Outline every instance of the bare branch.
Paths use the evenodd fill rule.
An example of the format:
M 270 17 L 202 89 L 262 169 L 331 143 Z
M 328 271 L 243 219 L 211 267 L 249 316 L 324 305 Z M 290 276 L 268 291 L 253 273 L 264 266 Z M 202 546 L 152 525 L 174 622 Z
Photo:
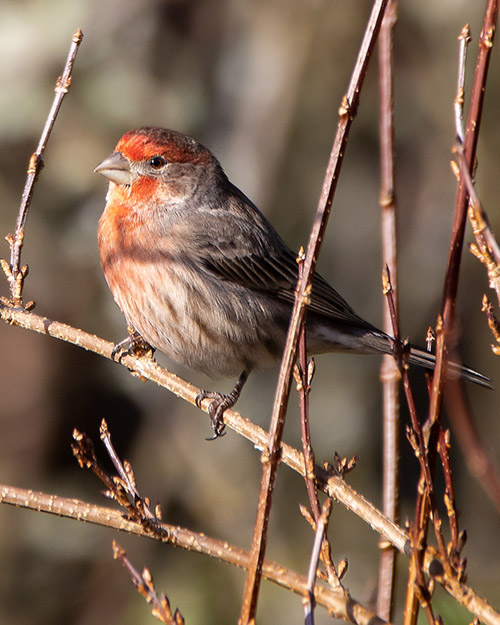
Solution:
M 379 87 L 380 167 L 380 192 L 381 224 L 383 265 L 388 267 L 392 278 L 393 295 L 395 306 L 396 324 L 398 315 L 397 280 L 397 239 L 395 177 L 393 70 L 393 32 L 397 18 L 397 0 L 390 0 L 381 28 L 379 42 Z M 383 386 L 383 510 L 387 517 L 397 522 L 399 514 L 399 490 L 398 486 L 399 470 L 399 432 L 400 428 L 399 415 L 400 402 L 399 397 L 401 376 L 394 358 L 390 355 L 383 355 L 380 375 Z M 397 552 L 388 542 L 381 540 L 379 544 L 381 555 L 379 568 L 377 598 L 377 614 L 383 618 L 390 620 L 392 612 L 395 567 Z M 392 325 L 390 310 L 384 306 L 384 332 L 392 334 Z
M 205 554 L 242 568 L 248 568 L 250 554 L 224 541 L 211 538 L 206 535 L 163 523 L 163 538 L 149 534 L 141 524 L 124 517 L 122 511 L 86 503 L 81 501 L 0 484 L 0 504 L 6 504 L 112 528 L 120 531 L 169 543 L 187 550 Z M 433 577 L 460 603 L 488 625 L 500 625 L 500 614 L 470 588 L 457 580 L 444 577 L 439 555 L 434 548 L 428 547 L 425 556 L 425 571 Z M 384 533 L 388 539 L 394 538 L 394 544 L 402 554 L 410 555 L 408 535 L 395 525 L 391 532 L 391 524 L 387 519 L 382 523 L 383 515 L 361 496 L 353 491 L 341 478 L 333 476 L 329 479 L 328 489 L 333 497 L 340 496 L 348 503 L 351 496 L 349 508 L 354 511 L 365 508 L 373 510 L 373 529 L 385 528 Z M 315 600 L 317 604 L 323 606 L 339 618 L 348 613 L 350 622 L 375 624 L 374 615 L 343 593 L 335 591 L 320 583 L 315 586 Z M 263 565 L 263 576 L 301 596 L 307 592 L 307 579 L 291 570 L 273 562 L 265 561 Z
M 219 540 L 177 526 L 161 523 L 161 535 L 154 535 L 146 530 L 141 523 L 124 517 L 123 511 L 85 503 L 75 499 L 69 499 L 39 492 L 0 485 L 0 503 L 8 504 L 112 528 L 123 532 L 157 540 L 191 551 L 204 554 L 241 568 L 248 569 L 250 558 L 249 553 L 223 540 Z M 373 614 L 345 593 L 333 590 L 322 584 L 316 584 L 315 591 L 316 604 L 325 608 L 335 617 L 362 625 L 371 625 L 378 622 Z M 263 574 L 265 578 L 300 596 L 307 594 L 307 578 L 286 567 L 271 561 L 263 561 Z
M 380 27 L 388 0 L 375 0 L 347 92 L 343 99 L 339 112 L 340 117 L 335 138 L 323 184 L 316 215 L 311 232 L 303 269 L 303 275 L 299 280 L 276 391 L 269 433 L 269 441 L 263 459 L 263 472 L 259 497 L 259 503 L 252 544 L 252 563 L 247 577 L 239 625 L 246 625 L 254 621 L 259 590 L 262 562 L 264 558 L 274 483 L 280 458 L 279 454 L 291 382 L 292 372 L 296 357 L 296 351 L 301 324 L 304 320 L 314 272 L 324 232 L 326 228 L 347 142 L 348 133 L 358 107 L 360 93 L 367 67 Z
M 83 38 L 82 30 L 78 29 L 74 34 L 64 69 L 62 74 L 57 80 L 55 90 L 55 96 L 37 148 L 30 158 L 25 186 L 22 197 L 14 235 L 6 236 L 11 251 L 10 266 L 6 261 L 2 261 L 2 267 L 7 277 L 10 287 L 12 303 L 16 306 L 22 306 L 22 293 L 24 281 L 28 272 L 27 265 L 21 267 L 21 252 L 24 240 L 24 229 L 36 181 L 43 166 L 43 155 L 63 100 L 71 85 L 71 76 L 74 63 L 78 50 Z M 29 303 L 28 309 L 33 307 L 34 303 Z

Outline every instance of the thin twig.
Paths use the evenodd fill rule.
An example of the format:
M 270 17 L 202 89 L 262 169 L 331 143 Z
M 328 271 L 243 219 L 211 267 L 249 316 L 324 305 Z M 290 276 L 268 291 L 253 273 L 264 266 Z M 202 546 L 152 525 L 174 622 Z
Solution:
M 304 323 L 301 324 L 298 346 L 297 389 L 299 394 L 299 398 L 301 418 L 301 433 L 304 462 L 305 483 L 313 516 L 317 523 L 321 510 L 317 494 L 314 471 L 315 460 L 311 440 L 309 417 L 309 395 L 311 387 L 312 378 L 314 374 L 314 360 L 308 361 L 307 352 L 307 337 Z M 299 277 L 302 278 L 303 264 L 305 253 L 301 247 L 297 260 L 299 267 Z
M 433 454 L 428 454 L 428 448 L 425 441 L 423 429 L 418 418 L 414 399 L 409 379 L 407 362 L 405 358 L 404 347 L 401 343 L 392 288 L 390 271 L 386 266 L 383 276 L 383 290 L 386 295 L 393 325 L 395 358 L 403 378 L 403 384 L 411 418 L 411 428 L 407 426 L 407 436 L 421 467 L 421 474 L 417 491 L 417 497 L 414 522 L 410 532 L 412 552 L 407 590 L 405 614 L 405 625 L 413 625 L 416 621 L 418 614 L 418 602 L 425 609 L 429 622 L 433 624 L 435 619 L 430 602 L 430 594 L 423 575 L 424 554 L 427 544 L 426 538 L 430 510 L 434 529 L 446 574 L 452 576 L 445 544 L 441 529 L 441 522 L 435 496 L 432 473 L 433 461 Z
M 463 144 L 465 138 L 465 134 L 463 126 L 463 111 L 465 96 L 465 74 L 467 50 L 468 45 L 471 40 L 470 29 L 467 23 L 463 28 L 458 38 L 459 42 L 459 61 L 458 68 L 457 91 L 454 104 L 455 108 L 455 127 L 456 135 L 460 143 Z
M 166 625 L 184 625 L 184 619 L 177 608 L 172 615 L 169 601 L 164 594 L 158 595 L 155 588 L 152 576 L 148 569 L 144 568 L 142 574 L 138 572 L 129 560 L 124 549 L 115 541 L 113 541 L 113 555 L 115 559 L 118 559 L 129 573 L 133 583 L 137 589 L 151 606 L 152 613 L 155 617 Z
M 297 386 L 299 395 L 301 418 L 301 432 L 304 463 L 304 477 L 309 500 L 316 528 L 322 513 L 317 490 L 315 472 L 315 459 L 311 439 L 309 417 L 309 395 L 315 368 L 314 358 L 307 359 L 307 341 L 305 323 L 302 323 L 299 337 L 298 352 L 298 363 Z M 325 567 L 329 582 L 333 589 L 341 585 L 335 567 L 332 556 L 330 543 L 325 535 L 322 541 L 320 555 Z M 298 257 L 300 277 L 302 274 L 304 254 L 302 248 Z
M 146 523 L 158 524 L 156 523 L 161 520 L 160 508 L 156 507 L 154 514 L 151 510 L 149 500 L 141 496 L 138 490 L 134 473 L 130 464 L 126 461 L 121 461 L 111 441 L 111 435 L 108 428 L 106 420 L 102 419 L 100 427 L 100 436 L 111 460 L 120 477 L 121 481 L 125 488 L 126 493 L 131 503 Z
M 115 500 L 124 508 L 131 519 L 140 523 L 146 531 L 161 538 L 163 531 L 161 527 L 161 509 L 157 507 L 154 515 L 151 511 L 149 500 L 141 496 L 136 487 L 135 479 L 132 468 L 128 462 L 124 468 L 111 444 L 109 433 L 105 434 L 107 438 L 106 446 L 109 452 L 110 448 L 112 461 L 118 468 L 119 477 L 108 475 L 98 462 L 94 450 L 93 443 L 89 437 L 75 430 L 73 436 L 72 450 L 80 466 L 92 470 L 106 487 L 106 496 Z
M 305 622 L 306 625 L 314 625 L 314 611 L 315 605 L 314 590 L 316 583 L 319 559 L 324 538 L 326 534 L 328 524 L 328 520 L 332 509 L 332 499 L 327 499 L 324 504 L 321 513 L 316 522 L 317 526 L 313 546 L 311 553 L 310 561 L 307 580 L 307 594 L 303 601 L 304 606 Z
M 388 5 L 380 33 L 379 42 L 379 79 L 380 103 L 379 107 L 380 147 L 380 199 L 383 265 L 388 266 L 392 277 L 393 297 L 395 304 L 396 324 L 398 317 L 397 279 L 397 240 L 394 156 L 394 109 L 393 86 L 393 31 L 397 18 L 397 0 L 391 0 Z M 394 521 L 398 521 L 399 511 L 399 490 L 398 486 L 399 468 L 399 396 L 401 376 L 394 358 L 386 354 L 382 359 L 381 376 L 383 388 L 383 510 L 387 517 Z M 391 619 L 393 599 L 395 567 L 397 552 L 391 544 L 386 541 L 380 541 L 381 556 L 379 568 L 377 600 L 377 614 L 387 620 Z M 384 331 L 391 335 L 393 325 L 388 307 L 384 307 Z
M 11 251 L 10 266 L 3 260 L 2 267 L 7 276 L 10 288 L 12 303 L 16 306 L 22 306 L 22 293 L 24 280 L 28 271 L 27 266 L 21 266 L 21 255 L 24 239 L 24 229 L 37 178 L 43 166 L 43 155 L 63 100 L 71 85 L 71 76 L 74 63 L 78 50 L 83 38 L 82 30 L 78 29 L 74 34 L 64 69 L 62 75 L 57 79 L 54 99 L 49 113 L 37 148 L 30 158 L 25 186 L 23 192 L 14 235 L 6 236 Z M 34 304 L 30 303 L 32 308 Z
M 445 489 L 444 500 L 448 516 L 450 532 L 450 537 L 449 554 L 454 570 L 459 571 L 461 567 L 461 562 L 459 561 L 462 545 L 459 540 L 458 516 L 456 503 L 455 492 L 449 455 L 449 429 L 445 432 L 441 426 L 439 433 L 438 451 L 441 461 L 445 482 Z
M 470 248 L 487 268 L 491 287 L 495 290 L 500 302 L 500 249 L 492 231 L 487 215 L 480 201 L 467 163 L 464 146 L 463 109 L 464 105 L 463 88 L 465 77 L 465 66 L 467 43 L 470 39 L 468 27 L 464 27 L 460 37 L 459 64 L 459 73 L 455 106 L 455 123 L 457 144 L 454 150 L 458 158 L 459 166 L 456 172 L 459 180 L 465 185 L 469 199 L 469 215 L 477 245 Z M 500 511 L 500 476 L 495 462 L 479 437 L 466 396 L 460 386 L 453 381 L 453 388 L 447 400 L 454 407 L 450 412 L 450 417 L 464 452 L 469 468 L 479 482 Z M 498 342 L 498 326 L 488 299 L 484 296 L 482 309 L 487 313 L 489 326 Z M 482 45 L 487 49 L 493 45 L 493 32 L 485 23 L 481 37 L 486 33 Z
M 468 197 L 466 184 L 461 176 L 459 181 L 446 271 L 441 316 L 442 322 L 437 329 L 436 360 L 429 410 L 429 420 L 431 424 L 439 420 L 448 359 L 448 352 L 454 328 L 454 318 L 460 266 L 467 213 Z M 498 14 L 498 0 L 488 0 L 479 41 L 479 46 L 465 132 L 464 151 L 467 169 L 472 172 L 474 167 L 490 58 Z
M 306 308 L 311 288 L 311 284 L 321 244 L 331 208 L 346 145 L 349 128 L 356 113 L 359 101 L 359 96 L 368 63 L 380 26 L 388 0 L 376 0 L 373 7 L 364 36 L 347 93 L 344 97 L 339 112 L 340 117 L 336 136 L 330 157 L 316 215 L 311 232 L 304 264 L 303 275 L 299 281 L 278 381 L 269 431 L 269 440 L 263 456 L 263 469 L 257 514 L 252 543 L 252 561 L 247 577 L 239 624 L 246 625 L 254 621 L 260 584 L 262 562 L 264 558 L 274 483 L 280 458 L 280 447 L 293 370 L 300 327 L 306 313 Z

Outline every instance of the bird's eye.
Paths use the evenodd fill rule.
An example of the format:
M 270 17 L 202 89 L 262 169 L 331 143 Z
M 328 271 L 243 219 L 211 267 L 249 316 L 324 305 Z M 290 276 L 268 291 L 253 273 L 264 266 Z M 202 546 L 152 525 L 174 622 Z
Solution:
M 154 156 L 156 157 L 152 157 L 149 161 L 150 166 L 155 170 L 159 170 L 166 164 L 166 160 L 163 157 L 159 156 Z

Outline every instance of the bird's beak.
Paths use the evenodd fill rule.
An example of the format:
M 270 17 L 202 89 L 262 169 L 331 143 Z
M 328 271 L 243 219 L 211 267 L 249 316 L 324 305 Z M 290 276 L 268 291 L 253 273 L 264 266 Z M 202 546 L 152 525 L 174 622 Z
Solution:
M 94 172 L 101 174 L 113 182 L 119 185 L 130 185 L 133 178 L 130 166 L 130 161 L 119 152 L 114 152 L 108 157 L 95 167 Z

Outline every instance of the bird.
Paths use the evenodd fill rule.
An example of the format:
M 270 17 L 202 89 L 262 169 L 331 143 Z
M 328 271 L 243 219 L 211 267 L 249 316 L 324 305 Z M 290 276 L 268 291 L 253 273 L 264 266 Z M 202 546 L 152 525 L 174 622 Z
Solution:
M 98 225 L 98 246 L 103 273 L 114 298 L 126 319 L 130 335 L 115 346 L 115 352 L 132 349 L 142 343 L 162 352 L 178 363 L 216 378 L 240 376 L 230 394 L 202 390 L 195 400 L 199 407 L 204 398 L 211 398 L 208 410 L 215 439 L 224 433 L 223 412 L 235 404 L 250 373 L 273 365 L 282 355 L 294 300 L 298 277 L 297 257 L 260 210 L 228 178 L 214 154 L 198 141 L 177 131 L 153 127 L 142 127 L 128 132 L 120 138 L 112 154 L 103 160 L 94 170 L 109 180 L 106 204 Z M 346 301 L 319 273 L 314 273 L 306 324 L 308 350 L 310 354 L 340 352 L 392 354 L 394 339 L 358 315 Z M 475 370 L 451 362 L 448 371 L 483 386 L 490 386 L 490 379 Z M 408 357 L 409 363 L 433 370 L 435 355 L 412 345 Z

